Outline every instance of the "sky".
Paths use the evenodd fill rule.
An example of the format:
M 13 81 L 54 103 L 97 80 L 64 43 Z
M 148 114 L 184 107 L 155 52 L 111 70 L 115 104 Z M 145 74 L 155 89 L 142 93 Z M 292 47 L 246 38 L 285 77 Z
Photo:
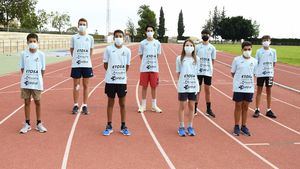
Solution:
M 177 25 L 179 12 L 182 10 L 183 14 L 185 29 L 184 36 L 191 36 L 200 37 L 201 31 L 206 19 L 208 19 L 209 11 L 212 11 L 216 5 L 221 11 L 225 6 L 226 16 L 242 16 L 248 19 L 256 20 L 260 26 L 260 32 L 259 37 L 266 34 L 270 35 L 274 38 L 300 38 L 300 25 L 299 12 L 300 6 L 297 0 L 271 1 L 273 0 L 187 0 L 110 0 L 111 18 L 111 27 L 110 31 L 117 29 L 125 30 L 128 19 L 131 18 L 137 27 L 139 18 L 137 14 L 139 7 L 144 4 L 149 5 L 151 10 L 152 10 L 156 13 L 157 23 L 158 23 L 160 7 L 163 7 L 165 18 L 166 36 L 177 36 Z M 107 0 L 38 0 L 37 9 L 44 9 L 48 12 L 55 11 L 62 13 L 68 13 L 71 18 L 71 24 L 76 27 L 78 19 L 82 17 L 87 19 L 89 23 L 88 33 L 94 33 L 97 29 L 99 34 L 106 34 L 106 7 Z

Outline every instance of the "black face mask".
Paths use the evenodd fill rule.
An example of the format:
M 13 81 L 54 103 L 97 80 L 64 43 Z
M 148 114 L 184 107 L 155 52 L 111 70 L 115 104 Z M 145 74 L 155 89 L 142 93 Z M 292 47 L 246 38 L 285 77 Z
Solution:
M 205 35 L 203 36 L 202 37 L 203 42 L 204 41 L 208 41 L 209 37 L 210 36 Z

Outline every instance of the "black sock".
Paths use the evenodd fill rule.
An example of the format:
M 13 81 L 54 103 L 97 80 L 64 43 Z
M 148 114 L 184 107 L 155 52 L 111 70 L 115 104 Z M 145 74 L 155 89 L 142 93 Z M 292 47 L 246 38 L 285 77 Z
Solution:
M 207 102 L 207 104 L 206 102 L 207 110 L 211 110 L 211 102 Z
M 195 102 L 195 109 L 197 109 L 198 103 L 199 102 Z
M 126 128 L 125 122 L 121 122 L 121 130 L 125 128 Z
M 107 128 L 111 129 L 112 127 L 112 122 L 107 122 Z
M 37 126 L 40 122 L 41 124 L 41 120 L 37 120 Z
M 30 120 L 25 120 L 25 121 L 29 126 L 30 124 Z

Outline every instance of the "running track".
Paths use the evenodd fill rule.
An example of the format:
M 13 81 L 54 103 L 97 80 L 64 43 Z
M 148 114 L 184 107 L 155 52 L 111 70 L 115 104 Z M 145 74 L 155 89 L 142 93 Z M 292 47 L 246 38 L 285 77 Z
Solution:
M 140 61 L 137 55 L 137 45 L 130 47 L 132 51 L 132 60 L 128 75 L 127 118 L 127 123 L 133 135 L 127 138 L 119 133 L 120 121 L 119 109 L 116 103 L 113 119 L 114 133 L 108 137 L 100 135 L 106 124 L 106 96 L 104 92 L 104 69 L 102 63 L 102 55 L 103 49 L 98 51 L 93 58 L 93 63 L 95 76 L 90 83 L 89 107 L 91 114 L 87 116 L 81 115 L 71 115 L 72 101 L 72 81 L 69 77 L 70 71 L 70 61 L 63 62 L 47 66 L 45 81 L 45 89 L 42 99 L 42 118 L 49 131 L 43 134 L 32 131 L 24 135 L 17 134 L 24 120 L 23 103 L 19 96 L 20 94 L 18 81 L 21 76 L 17 73 L 0 77 L 0 104 L 3 105 L 0 112 L 0 135 L 1 141 L 0 150 L 0 168 L 6 169 L 25 169 L 40 168 L 44 169 L 63 168 L 77 169 L 112 168 L 182 168 L 186 169 L 201 168 L 300 168 L 298 157 L 300 153 L 300 104 L 299 93 L 277 86 L 273 87 L 273 109 L 280 118 L 273 120 L 263 117 L 254 120 L 251 116 L 253 112 L 249 109 L 249 116 L 248 125 L 252 133 L 251 137 L 240 136 L 235 138 L 231 135 L 233 124 L 233 108 L 234 104 L 231 100 L 232 80 L 230 76 L 230 66 L 233 56 L 223 53 L 218 53 L 214 71 L 212 95 L 212 107 L 218 117 L 212 120 L 203 115 L 196 116 L 193 122 L 198 136 L 181 138 L 176 133 L 178 125 L 177 113 L 178 105 L 176 87 L 175 58 L 180 52 L 182 46 L 167 44 L 163 44 L 163 54 L 159 57 L 160 67 L 160 84 L 158 96 L 158 103 L 164 112 L 159 114 L 148 111 L 143 114 L 136 113 L 140 98 L 138 83 Z M 299 68 L 280 64 L 275 67 L 284 71 L 276 70 L 276 82 L 283 84 L 292 88 L 299 89 L 299 78 L 288 78 L 299 75 Z M 203 94 L 201 94 L 200 112 L 206 111 Z M 31 124 L 35 128 L 35 118 L 34 107 L 32 103 Z M 264 112 L 266 103 L 264 98 L 261 108 Z M 147 103 L 150 109 L 150 96 Z M 253 103 L 250 107 L 254 109 Z

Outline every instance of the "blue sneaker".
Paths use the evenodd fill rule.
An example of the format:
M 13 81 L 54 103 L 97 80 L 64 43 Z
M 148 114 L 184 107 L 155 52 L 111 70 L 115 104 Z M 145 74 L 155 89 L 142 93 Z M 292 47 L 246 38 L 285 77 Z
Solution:
M 234 128 L 234 130 L 233 135 L 238 136 L 239 136 L 240 132 L 240 130 L 239 125 L 235 125 Z
M 178 132 L 179 136 L 184 137 L 186 136 L 185 128 L 184 127 L 180 127 L 178 130 Z
M 101 133 L 105 136 L 109 136 L 112 132 L 113 134 L 113 129 L 111 128 L 106 127 L 106 129 Z
M 251 136 L 251 135 L 248 128 L 246 126 L 242 126 L 241 129 L 242 134 L 246 135 L 247 136 Z
M 188 126 L 187 131 L 188 135 L 191 136 L 195 136 L 196 135 L 194 129 L 195 128 L 189 127 Z
M 131 133 L 127 127 L 124 128 L 119 131 L 124 135 L 127 136 L 129 136 L 131 135 Z

